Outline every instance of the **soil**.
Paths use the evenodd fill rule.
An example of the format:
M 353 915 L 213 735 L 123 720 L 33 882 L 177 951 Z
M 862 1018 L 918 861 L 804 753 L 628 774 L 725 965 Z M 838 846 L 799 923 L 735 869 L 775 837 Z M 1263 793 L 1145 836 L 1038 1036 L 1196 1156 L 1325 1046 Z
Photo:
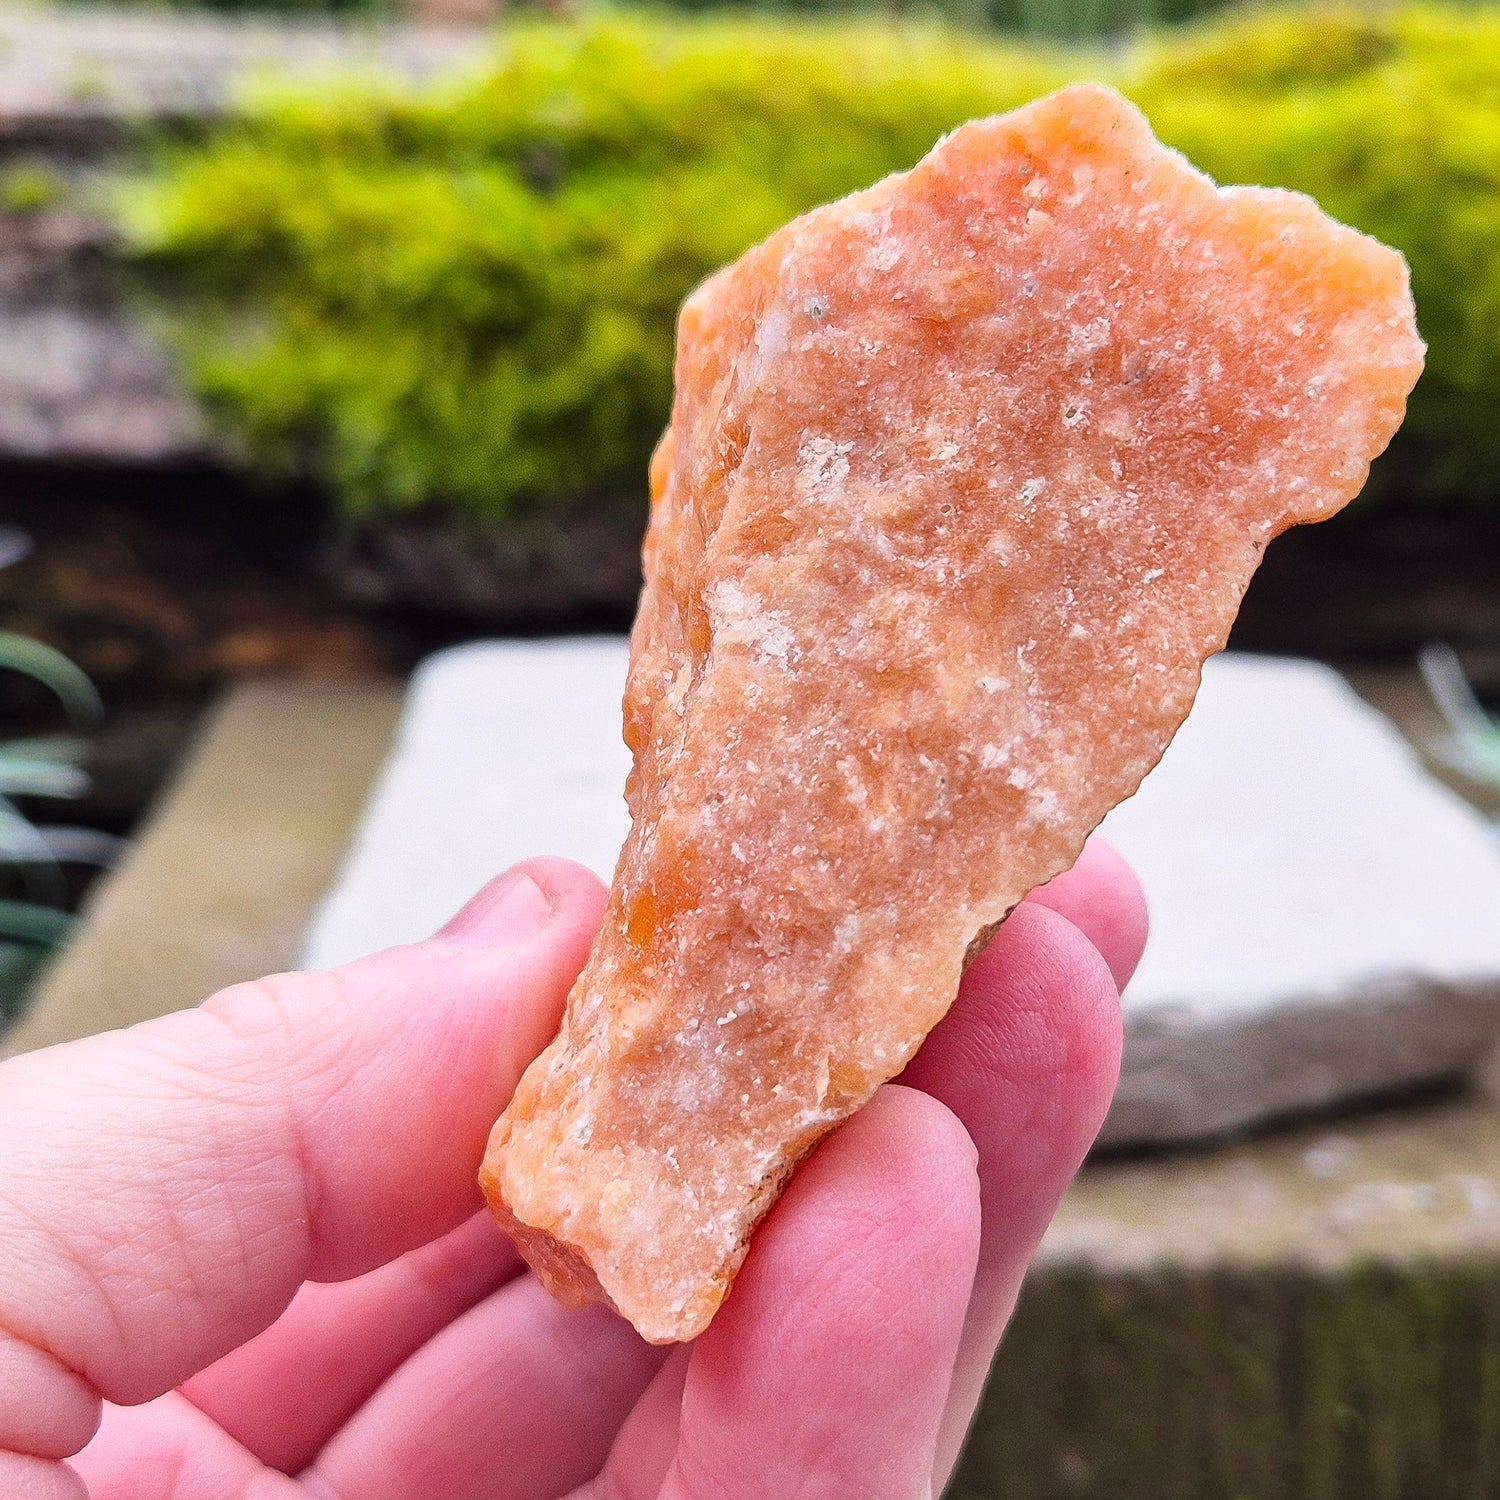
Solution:
M 0 466 L 0 491 L 7 495 L 7 517 L 32 537 L 32 553 L 0 574 L 0 626 L 42 639 L 66 653 L 92 676 L 110 704 L 138 703 L 163 694 L 203 693 L 229 677 L 249 672 L 293 671 L 345 677 L 398 670 L 407 662 L 401 643 L 336 598 L 310 573 L 306 562 L 324 523 L 317 497 L 291 491 L 261 497 L 215 469 L 111 470 L 14 463 Z
M 37 821 L 79 823 L 117 834 L 128 833 L 186 746 L 201 707 L 219 684 L 246 672 L 286 672 L 345 677 L 399 672 L 408 667 L 420 649 L 338 601 L 306 568 L 305 559 L 324 524 L 317 498 L 288 493 L 260 500 L 219 470 L 65 467 L 52 464 L 0 464 L 5 525 L 19 527 L 32 541 L 31 553 L 0 572 L 0 627 L 42 640 L 64 652 L 91 676 L 105 699 L 107 715 L 101 728 L 85 731 L 91 791 L 72 803 L 33 801 L 24 810 Z M 66 727 L 51 692 L 16 674 L 0 672 L 0 736 L 54 733 Z
M 1406 662 L 1426 642 L 1443 639 L 1458 650 L 1480 695 L 1500 704 L 1500 503 L 1357 506 L 1320 525 L 1293 529 L 1272 543 L 1246 597 L 1230 643 L 1236 649 L 1312 656 L 1343 666 Z

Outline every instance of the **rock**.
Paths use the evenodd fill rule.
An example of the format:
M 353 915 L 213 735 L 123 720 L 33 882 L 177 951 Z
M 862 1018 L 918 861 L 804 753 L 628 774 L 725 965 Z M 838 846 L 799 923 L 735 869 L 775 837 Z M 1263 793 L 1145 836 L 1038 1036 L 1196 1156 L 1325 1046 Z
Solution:
M 141 126 L 192 122 L 223 113 L 248 74 L 272 70 L 318 76 L 361 65 L 418 77 L 444 70 L 476 54 L 476 41 L 442 26 L 342 24 L 331 18 L 223 16 L 154 10 L 69 9 L 8 5 L 0 9 L 0 139 L 30 146 L 66 145 L 77 151 L 136 140 Z
M 484 643 L 452 648 L 428 659 L 414 675 L 395 743 L 337 881 L 308 931 L 302 958 L 311 967 L 330 967 L 394 944 L 419 940 L 435 931 L 485 882 L 515 861 L 543 853 L 569 857 L 609 879 L 630 824 L 622 792 L 632 761 L 620 735 L 620 710 L 627 670 L 628 642 L 611 637 Z
M 365 609 L 411 606 L 465 617 L 501 633 L 555 633 L 568 630 L 628 631 L 642 585 L 640 558 L 643 516 L 622 510 L 618 513 L 576 514 L 530 524 L 518 521 L 486 534 L 459 530 L 434 519 L 373 521 L 328 548 L 322 569 L 346 601 Z
M 208 449 L 197 414 L 181 391 L 162 353 L 127 321 L 114 314 L 58 305 L 0 308 L 0 454 L 16 457 L 140 463 L 184 460 L 205 455 Z
M 0 210 L 0 457 L 128 464 L 185 463 L 232 456 L 214 438 L 157 340 L 118 286 L 115 234 L 101 218 L 66 205 L 96 199 L 95 179 L 159 128 L 197 129 L 224 113 L 246 76 L 260 69 L 317 74 L 361 64 L 417 78 L 444 70 L 475 54 L 481 43 L 449 28 L 432 26 L 342 27 L 330 22 L 263 21 L 65 8 L 0 8 L 0 156 L 8 165 L 6 203 Z M 33 174 L 44 199 L 56 194 L 60 203 L 24 207 L 12 202 L 17 173 Z
M 1069 863 L 1103 811 L 1138 784 L 1189 707 L 1201 658 L 1222 640 L 1263 543 L 1290 522 L 1336 510 L 1390 434 L 1421 360 L 1400 262 L 1284 194 L 1216 192 L 1153 144 L 1140 117 L 1102 90 L 1079 89 L 952 136 L 911 173 L 800 220 L 699 289 L 681 316 L 674 422 L 652 468 L 654 507 L 626 708 L 632 818 L 603 929 L 556 1041 L 528 1071 L 494 1133 L 480 1181 L 541 1279 L 566 1300 L 607 1299 L 653 1340 L 700 1332 L 727 1291 L 753 1228 L 802 1154 L 903 1065 L 949 1004 L 970 945 L 1030 888 Z
M 951 134 L 911 171 L 796 220 L 693 293 L 680 315 L 673 422 L 652 464 L 653 508 L 625 707 L 631 823 L 601 930 L 556 1040 L 527 1070 L 491 1138 L 480 1182 L 541 1281 L 564 1300 L 604 1299 L 655 1342 L 694 1338 L 727 1294 L 754 1228 L 804 1154 L 903 1067 L 952 1002 L 967 954 L 1026 892 L 1069 865 L 1105 811 L 1135 790 L 1189 710 L 1203 658 L 1221 645 L 1265 543 L 1289 525 L 1326 516 L 1350 500 L 1397 426 L 1422 359 L 1401 257 L 1325 217 L 1309 199 L 1271 189 L 1218 189 L 1154 140 L 1141 114 L 1107 89 L 1083 85 Z

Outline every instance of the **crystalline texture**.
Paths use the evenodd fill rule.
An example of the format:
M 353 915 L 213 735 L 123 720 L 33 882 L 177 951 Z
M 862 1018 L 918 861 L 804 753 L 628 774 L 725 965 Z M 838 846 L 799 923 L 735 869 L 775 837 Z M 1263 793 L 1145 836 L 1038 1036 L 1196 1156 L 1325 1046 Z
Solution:
M 1397 426 L 1422 361 L 1403 260 L 1293 193 L 1215 186 L 1155 141 L 1138 112 L 1105 89 L 1078 86 L 1009 115 L 962 127 L 910 172 L 798 219 L 698 289 L 681 312 L 673 421 L 652 465 L 653 509 L 625 709 L 633 825 L 616 871 L 607 917 L 556 1040 L 527 1072 L 492 1137 L 482 1177 L 489 1200 L 545 1283 L 566 1300 L 604 1296 L 653 1341 L 692 1338 L 726 1295 L 753 1229 L 804 1152 L 903 1066 L 953 1000 L 967 951 L 1031 888 L 1071 864 L 1091 828 L 1149 771 L 1191 706 L 1203 658 L 1221 646 L 1265 543 L 1290 524 L 1326 517 L 1352 497 Z

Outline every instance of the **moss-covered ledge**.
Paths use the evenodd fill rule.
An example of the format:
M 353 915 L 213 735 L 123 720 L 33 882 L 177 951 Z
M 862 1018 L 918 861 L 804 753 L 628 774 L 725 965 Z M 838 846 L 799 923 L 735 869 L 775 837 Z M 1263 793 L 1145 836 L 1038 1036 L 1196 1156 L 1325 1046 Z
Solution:
M 1379 1111 L 1192 1155 L 1095 1163 L 1074 1186 L 1026 1285 L 954 1489 L 953 1500 L 1051 1500 L 1072 1495 L 1127 1500 L 1474 1500 L 1500 1493 L 1500 1107 L 1486 1097 L 1472 1096 Z

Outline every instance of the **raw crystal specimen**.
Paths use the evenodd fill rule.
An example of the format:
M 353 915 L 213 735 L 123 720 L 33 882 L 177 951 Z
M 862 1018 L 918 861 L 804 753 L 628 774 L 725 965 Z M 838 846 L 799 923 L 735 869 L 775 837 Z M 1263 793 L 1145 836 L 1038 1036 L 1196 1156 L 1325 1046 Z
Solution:
M 955 132 L 911 171 L 798 219 L 698 289 L 681 312 L 673 421 L 652 465 L 653 507 L 625 707 L 633 826 L 616 870 L 607 918 L 554 1043 L 531 1066 L 493 1133 L 481 1180 L 543 1282 L 565 1300 L 605 1297 L 654 1342 L 692 1338 L 726 1295 L 754 1228 L 803 1154 L 902 1067 L 952 1002 L 969 947 L 1033 887 L 1069 865 L 1107 810 L 1134 790 L 1190 709 L 1204 658 L 1221 646 L 1264 545 L 1287 525 L 1326 517 L 1351 499 L 1398 424 L 1422 361 L 1403 260 L 1290 192 L 1215 186 L 1155 141 L 1139 112 L 1105 89 L 1085 85 Z

